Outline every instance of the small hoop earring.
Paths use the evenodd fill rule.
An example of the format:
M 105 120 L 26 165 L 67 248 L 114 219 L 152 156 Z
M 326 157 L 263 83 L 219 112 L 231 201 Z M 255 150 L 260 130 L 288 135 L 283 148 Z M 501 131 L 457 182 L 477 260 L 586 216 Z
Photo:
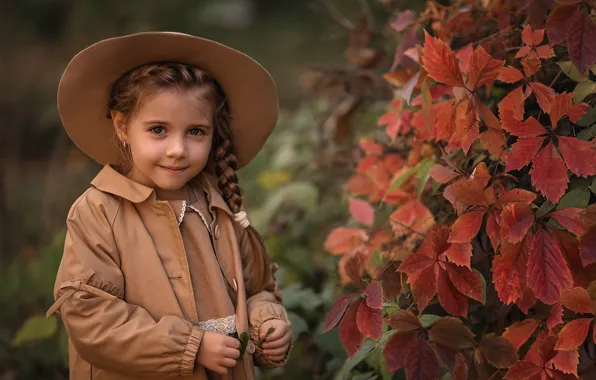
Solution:
M 123 141 L 123 145 L 126 150 L 127 144 L 127 142 L 125 141 Z

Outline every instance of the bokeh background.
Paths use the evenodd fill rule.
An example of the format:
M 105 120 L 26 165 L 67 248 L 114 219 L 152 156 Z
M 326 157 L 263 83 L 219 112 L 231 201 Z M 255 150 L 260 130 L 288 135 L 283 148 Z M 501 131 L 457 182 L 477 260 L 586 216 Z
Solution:
M 322 321 L 339 289 L 337 258 L 322 251 L 326 232 L 346 219 L 347 211 L 342 189 L 358 153 L 352 144 L 358 134 L 374 133 L 375 121 L 391 94 L 385 83 L 376 82 L 367 71 L 373 67 L 388 71 L 392 61 L 382 48 L 360 51 L 371 36 L 357 26 L 365 22 L 384 25 L 389 14 L 385 8 L 399 6 L 400 1 L 382 0 L 296 0 L 290 1 L 268 0 L 0 0 L 0 380 L 27 379 L 68 379 L 66 335 L 61 323 L 55 316 L 47 320 L 43 315 L 53 301 L 52 288 L 62 252 L 65 216 L 70 206 L 101 168 L 76 149 L 63 131 L 56 108 L 55 94 L 62 71 L 74 54 L 95 41 L 112 36 L 147 30 L 171 30 L 212 38 L 247 53 L 269 69 L 278 85 L 282 110 L 278 127 L 257 159 L 239 173 L 251 219 L 265 237 L 271 257 L 281 266 L 278 275 L 284 289 L 284 302 L 294 323 L 295 351 L 287 367 L 258 373 L 261 378 L 331 379 L 350 365 L 338 340 L 337 329 L 321 335 Z M 407 7 L 415 9 L 423 1 L 409 1 Z

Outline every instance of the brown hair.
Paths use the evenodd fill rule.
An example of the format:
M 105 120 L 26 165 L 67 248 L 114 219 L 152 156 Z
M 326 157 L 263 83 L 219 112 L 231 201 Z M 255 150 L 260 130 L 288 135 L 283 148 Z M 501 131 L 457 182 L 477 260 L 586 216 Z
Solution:
M 164 62 L 145 64 L 132 69 L 117 80 L 112 87 L 108 103 L 108 118 L 111 118 L 110 111 L 118 111 L 122 113 L 127 122 L 132 117 L 145 96 L 164 90 L 173 90 L 196 91 L 198 97 L 206 99 L 214 105 L 213 123 L 214 127 L 213 146 L 211 157 L 215 165 L 215 171 L 218 178 L 218 185 L 226 202 L 233 213 L 241 212 L 242 202 L 242 192 L 238 182 L 236 171 L 238 166 L 231 137 L 229 109 L 223 89 L 209 74 L 195 67 L 179 63 Z M 131 161 L 130 150 L 122 147 L 119 141 L 117 145 L 121 154 L 122 162 L 120 169 L 124 171 L 129 171 Z

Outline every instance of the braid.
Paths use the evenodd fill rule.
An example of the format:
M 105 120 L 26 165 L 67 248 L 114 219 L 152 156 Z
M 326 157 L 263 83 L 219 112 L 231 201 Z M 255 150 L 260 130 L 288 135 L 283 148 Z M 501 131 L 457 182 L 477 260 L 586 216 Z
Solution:
M 179 63 L 164 62 L 145 64 L 134 68 L 123 75 L 113 84 L 108 103 L 108 110 L 107 117 L 111 119 L 111 111 L 120 111 L 124 116 L 127 123 L 143 100 L 143 96 L 162 90 L 173 89 L 191 91 L 196 91 L 197 96 L 208 99 L 214 105 L 214 132 L 212 154 L 212 158 L 215 164 L 215 171 L 218 178 L 218 186 L 228 206 L 233 213 L 241 212 L 242 205 L 242 191 L 238 183 L 236 172 L 238 166 L 231 137 L 229 112 L 225 94 L 220 85 L 207 73 L 195 67 Z M 119 150 L 121 153 L 122 163 L 116 167 L 125 172 L 130 169 L 131 157 L 129 150 L 123 148 L 117 140 Z

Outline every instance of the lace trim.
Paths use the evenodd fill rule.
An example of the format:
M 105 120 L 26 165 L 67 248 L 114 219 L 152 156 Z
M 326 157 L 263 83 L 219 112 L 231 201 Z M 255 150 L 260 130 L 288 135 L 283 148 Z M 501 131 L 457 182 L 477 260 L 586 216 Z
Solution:
M 204 321 L 199 322 L 199 327 L 207 331 L 216 332 L 223 334 L 231 334 L 236 332 L 236 328 L 235 315 L 233 314 L 223 318 L 212 319 Z

